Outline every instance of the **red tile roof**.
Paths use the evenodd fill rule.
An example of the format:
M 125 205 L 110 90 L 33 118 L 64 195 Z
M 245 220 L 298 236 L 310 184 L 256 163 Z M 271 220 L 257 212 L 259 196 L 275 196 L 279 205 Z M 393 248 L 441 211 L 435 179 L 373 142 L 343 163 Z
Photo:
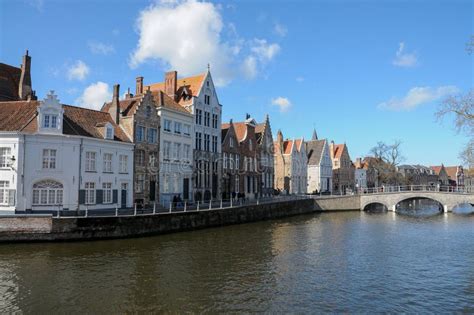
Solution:
M 337 144 L 339 145 L 334 145 L 333 154 L 334 158 L 336 158 L 340 159 L 344 150 L 345 146 L 345 144 Z
M 180 96 L 184 89 L 193 96 L 198 96 L 200 89 L 207 74 L 207 72 L 198 75 L 179 79 L 177 81 L 177 90 L 176 94 Z M 160 91 L 164 92 L 165 86 L 164 82 L 161 82 L 143 86 L 145 91 L 149 87 L 152 92 Z M 187 99 L 185 100 L 181 98 L 177 101 L 181 105 L 189 105 L 192 101 L 192 99 Z
M 98 125 L 104 125 L 109 122 L 114 128 L 115 141 L 131 142 L 122 129 L 116 125 L 109 114 L 105 112 L 97 111 L 63 104 L 64 113 L 63 122 L 63 134 L 90 137 L 104 139 L 104 137 L 98 129 Z M 0 102 L 0 131 L 6 131 L 30 133 L 36 133 L 38 128 L 37 123 L 37 108 L 40 104 L 40 101 L 17 101 L 15 102 Z

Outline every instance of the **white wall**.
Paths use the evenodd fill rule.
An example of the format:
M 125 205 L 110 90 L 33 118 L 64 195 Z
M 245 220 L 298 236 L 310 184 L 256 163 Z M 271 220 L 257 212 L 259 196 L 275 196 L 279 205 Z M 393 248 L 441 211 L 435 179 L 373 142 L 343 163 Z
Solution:
M 21 165 L 19 158 L 22 154 L 22 147 L 21 143 L 22 139 L 20 135 L 14 134 L 0 133 L 0 148 L 10 148 L 11 153 L 10 157 L 14 157 L 15 161 L 11 165 L 11 167 L 0 167 L 0 181 L 8 181 L 9 185 L 9 190 L 13 189 L 16 190 L 15 195 L 15 199 L 18 200 L 18 192 L 22 190 L 18 179 L 22 175 L 18 176 L 18 165 Z M 11 213 L 15 210 L 15 206 L 9 206 L 7 202 L 6 204 L 0 204 L 0 214 L 5 213 Z

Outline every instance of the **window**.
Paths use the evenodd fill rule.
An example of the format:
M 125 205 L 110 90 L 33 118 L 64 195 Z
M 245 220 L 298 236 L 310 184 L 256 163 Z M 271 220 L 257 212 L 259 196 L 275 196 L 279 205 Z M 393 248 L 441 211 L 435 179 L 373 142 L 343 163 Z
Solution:
M 164 122 L 164 131 L 169 132 L 171 132 L 171 124 L 172 124 L 171 120 L 165 119 Z
M 62 205 L 63 201 L 63 185 L 58 182 L 50 180 L 46 180 L 33 184 L 33 196 L 32 205 Z
M 150 106 L 147 106 L 146 109 L 146 117 L 149 118 L 151 117 L 152 110 Z
M 164 141 L 163 155 L 164 159 L 169 160 L 170 158 L 171 142 L 168 141 Z
M 43 159 L 42 168 L 45 169 L 55 169 L 56 167 L 56 150 L 52 149 L 43 149 Z
M 205 112 L 204 115 L 204 125 L 206 126 L 210 126 L 210 114 L 209 112 Z
M 196 109 L 196 124 L 201 125 L 202 123 L 202 110 L 198 109 Z
M 234 146 L 234 139 L 232 136 L 229 141 L 229 145 L 232 149 Z
M 249 139 L 249 150 L 253 150 L 253 146 L 252 139 Z
M 95 183 L 93 182 L 86 182 L 85 185 L 85 203 L 88 204 L 95 204 L 96 202 L 96 198 Z
M 126 155 L 120 155 L 119 158 L 119 172 L 122 173 L 128 173 L 128 156 Z
M 205 104 L 209 105 L 210 103 L 210 96 L 209 95 L 205 95 L 205 101 L 204 99 Z
M 103 192 L 103 204 L 112 203 L 112 183 L 104 183 L 102 184 Z
M 55 128 L 53 129 L 57 128 L 57 116 L 55 115 L 51 115 L 51 128 Z
M 239 193 L 240 189 L 240 177 L 237 175 L 235 178 L 235 186 L 234 188 L 236 189 L 234 189 L 236 193 Z
M 11 148 L 3 147 L 4 148 L 0 148 L 0 168 L 6 168 L 10 166 L 10 160 L 11 152 Z
M 8 205 L 12 206 L 16 203 L 14 201 L 15 199 L 15 190 L 10 190 L 9 187 L 9 181 L 0 181 L 0 205 Z
M 114 137 L 113 130 L 112 126 L 107 126 L 106 129 L 106 139 L 113 139 Z
M 181 128 L 182 124 L 178 122 L 175 122 L 174 127 L 174 133 L 177 134 L 181 134 Z
M 137 126 L 136 135 L 136 142 L 144 142 L 145 138 L 145 127 L 141 126 Z
M 217 151 L 217 146 L 218 142 L 217 140 L 217 136 L 212 136 L 212 152 L 216 153 Z
M 190 145 L 186 144 L 185 144 L 183 146 L 183 158 L 188 161 L 189 161 L 190 157 Z
M 227 169 L 228 166 L 227 161 L 227 154 L 225 153 L 223 153 L 223 168 L 226 169 Z
M 196 145 L 195 143 L 196 150 L 201 150 L 202 148 L 202 133 L 198 132 L 196 132 Z
M 191 126 L 187 124 L 184 124 L 183 130 L 183 134 L 187 136 L 190 136 L 191 128 Z
M 96 170 L 96 152 L 86 152 L 86 165 L 85 170 L 91 172 L 95 172 Z
M 142 193 L 144 191 L 145 183 L 145 175 L 143 174 L 138 174 L 136 178 L 136 192 L 138 193 Z
M 208 134 L 204 134 L 204 149 L 205 151 L 209 151 L 210 149 L 210 135 Z
M 103 172 L 110 173 L 112 173 L 112 161 L 113 155 L 109 153 L 105 153 L 103 157 Z
M 148 130 L 147 137 L 147 142 L 153 144 L 155 144 L 157 141 L 157 129 L 153 128 L 149 128 Z
M 235 159 L 235 163 L 236 167 L 235 167 L 237 170 L 240 169 L 240 156 L 237 154 L 236 153 Z
M 233 160 L 233 155 L 231 152 L 229 155 L 229 168 L 232 169 L 233 169 L 234 159 Z
M 175 160 L 179 160 L 180 156 L 181 144 L 179 143 L 174 143 L 173 157 Z
M 145 154 L 144 150 L 136 150 L 135 155 L 136 165 L 139 166 L 145 166 Z
M 212 127 L 217 129 L 218 127 L 218 116 L 217 114 L 213 114 L 212 117 Z

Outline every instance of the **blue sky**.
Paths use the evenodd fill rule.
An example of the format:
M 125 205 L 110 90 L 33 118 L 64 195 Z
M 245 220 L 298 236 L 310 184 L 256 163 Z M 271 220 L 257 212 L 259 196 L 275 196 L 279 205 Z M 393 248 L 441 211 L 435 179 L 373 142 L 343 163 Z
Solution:
M 253 1 L 223 2 L 165 1 L 66 1 L 30 0 L 20 1 L 0 0 L 0 62 L 19 66 L 24 51 L 28 48 L 32 57 L 33 85 L 40 99 L 52 88 L 64 103 L 93 107 L 110 98 L 113 83 L 120 83 L 122 93 L 129 87 L 134 91 L 135 76 L 145 76 L 145 83 L 162 81 L 164 71 L 174 69 L 185 75 L 204 72 L 209 62 L 215 81 L 219 84 L 218 95 L 223 107 L 223 121 L 244 119 L 247 112 L 259 120 L 270 114 L 273 131 L 282 130 L 285 137 L 311 137 L 313 126 L 321 138 L 347 143 L 352 158 L 366 155 L 378 141 L 391 142 L 399 138 L 407 163 L 436 164 L 459 164 L 458 153 L 468 138 L 454 132 L 450 118 L 437 123 L 434 113 L 440 101 L 448 94 L 465 92 L 473 86 L 473 58 L 466 53 L 465 46 L 473 32 L 473 1 Z

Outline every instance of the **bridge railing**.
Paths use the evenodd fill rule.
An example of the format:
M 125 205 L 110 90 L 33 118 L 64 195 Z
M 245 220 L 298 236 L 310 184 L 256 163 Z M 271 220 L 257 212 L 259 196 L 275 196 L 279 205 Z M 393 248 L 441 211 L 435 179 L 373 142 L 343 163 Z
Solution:
M 437 185 L 438 186 L 426 185 L 406 185 L 402 186 L 384 186 L 372 188 L 358 188 L 353 194 L 373 194 L 390 193 L 409 192 L 413 191 L 414 192 L 442 192 L 449 193 L 464 194 L 473 193 L 469 189 L 462 187 L 457 187 Z

